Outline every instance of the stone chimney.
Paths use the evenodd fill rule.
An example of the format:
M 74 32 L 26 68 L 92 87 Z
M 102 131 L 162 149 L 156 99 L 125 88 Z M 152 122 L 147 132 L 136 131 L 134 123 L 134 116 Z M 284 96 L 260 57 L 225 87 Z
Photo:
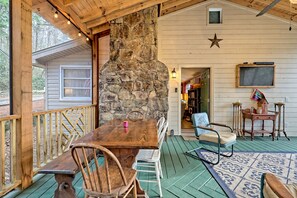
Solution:
M 110 33 L 110 60 L 100 68 L 99 81 L 99 115 L 100 113 L 99 123 L 102 124 L 109 120 L 119 118 L 125 118 L 128 112 L 135 110 L 140 111 L 144 114 L 146 118 L 158 118 L 162 116 L 167 117 L 168 105 L 168 90 L 167 86 L 169 78 L 168 70 L 165 64 L 157 60 L 157 23 L 158 11 L 157 6 L 146 9 L 115 20 L 111 22 Z

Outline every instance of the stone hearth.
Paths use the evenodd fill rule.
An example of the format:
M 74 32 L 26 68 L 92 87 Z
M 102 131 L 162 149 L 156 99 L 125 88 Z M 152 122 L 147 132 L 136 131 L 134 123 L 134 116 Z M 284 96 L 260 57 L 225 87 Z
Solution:
M 112 119 L 119 118 L 125 118 L 127 113 L 133 110 L 141 111 L 147 118 L 158 118 L 162 116 L 167 117 L 168 105 L 168 90 L 167 86 L 169 78 L 168 70 L 165 64 L 157 60 L 157 20 L 158 10 L 156 6 L 140 11 L 118 19 L 111 22 L 110 39 L 110 60 L 100 69 L 99 80 L 99 92 L 100 96 L 99 103 L 99 108 L 100 116 L 99 120 L 100 124 Z

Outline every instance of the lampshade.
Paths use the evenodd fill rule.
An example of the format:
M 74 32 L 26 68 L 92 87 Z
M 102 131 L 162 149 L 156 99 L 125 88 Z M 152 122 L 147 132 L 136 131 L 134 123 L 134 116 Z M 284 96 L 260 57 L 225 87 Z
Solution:
M 176 78 L 176 73 L 175 68 L 173 68 L 172 73 L 172 78 Z

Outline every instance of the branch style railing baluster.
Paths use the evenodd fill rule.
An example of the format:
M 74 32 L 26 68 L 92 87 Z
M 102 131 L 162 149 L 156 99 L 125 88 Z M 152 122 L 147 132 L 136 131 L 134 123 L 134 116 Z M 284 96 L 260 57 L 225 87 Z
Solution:
M 50 161 L 61 155 L 69 149 L 72 142 L 90 132 L 94 129 L 95 123 L 95 107 L 93 104 L 88 106 L 83 106 L 61 109 L 38 112 L 33 113 L 33 137 L 37 137 L 33 141 L 33 167 L 35 172 L 41 167 Z
M 95 128 L 95 105 L 89 105 L 87 106 L 83 106 L 61 109 L 38 112 L 33 112 L 33 169 L 35 174 L 38 169 L 59 156 L 68 150 L 72 142 L 90 132 Z M 17 169 L 20 164 L 17 164 L 17 159 L 18 153 L 17 144 L 18 124 L 21 120 L 21 116 L 17 115 L 12 115 L 0 118 L 0 143 L 1 147 L 0 154 L 0 197 L 15 188 L 21 185 L 21 181 L 17 173 Z
M 21 116 L 17 115 L 12 115 L 0 118 L 0 143 L 1 147 L 0 158 L 1 159 L 0 166 L 0 197 L 7 192 L 14 188 L 15 188 L 21 184 L 21 182 L 20 178 L 17 178 L 17 144 L 16 140 L 17 130 L 17 121 L 20 121 Z

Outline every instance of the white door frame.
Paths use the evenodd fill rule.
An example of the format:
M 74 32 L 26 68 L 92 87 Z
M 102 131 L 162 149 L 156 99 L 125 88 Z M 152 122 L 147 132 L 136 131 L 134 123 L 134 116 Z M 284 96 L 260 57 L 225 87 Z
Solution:
M 214 119 L 214 112 L 213 114 L 214 108 L 214 87 L 213 68 L 212 66 L 194 65 L 190 64 L 192 65 L 178 65 L 178 72 L 179 80 L 178 78 L 179 83 L 179 87 L 178 88 L 179 92 L 178 93 L 181 93 L 181 71 L 182 69 L 191 68 L 209 68 L 210 70 L 210 118 L 211 118 L 210 122 L 212 122 Z M 179 128 L 178 135 L 181 135 L 181 107 L 180 103 L 181 99 L 181 94 L 179 94 L 178 98 L 179 98 L 178 108 Z

